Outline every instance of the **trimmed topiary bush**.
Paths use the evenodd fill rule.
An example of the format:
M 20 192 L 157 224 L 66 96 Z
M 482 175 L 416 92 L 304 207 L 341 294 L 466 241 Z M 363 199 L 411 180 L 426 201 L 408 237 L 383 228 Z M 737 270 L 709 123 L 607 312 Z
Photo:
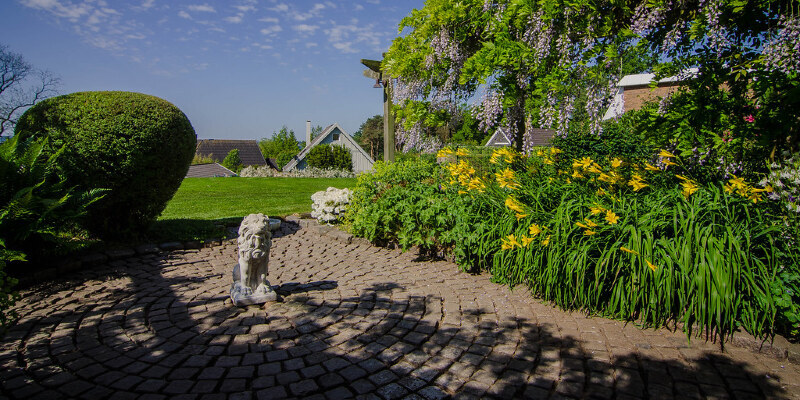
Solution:
M 320 144 L 311 149 L 306 158 L 308 166 L 323 169 L 337 169 L 351 171 L 353 170 L 352 161 L 352 157 L 349 150 L 343 146 L 339 146 L 326 144 Z
M 14 133 L 23 137 L 36 136 L 49 136 L 48 151 L 53 152 L 63 147 L 63 152 L 58 159 L 58 165 L 63 171 L 68 183 L 84 190 L 95 188 L 111 188 L 104 198 L 92 205 L 82 223 L 87 229 L 101 237 L 124 237 L 143 232 L 162 211 L 177 189 L 187 172 L 196 148 L 196 135 L 187 117 L 175 105 L 156 97 L 132 92 L 79 92 L 42 101 L 29 109 L 19 120 Z

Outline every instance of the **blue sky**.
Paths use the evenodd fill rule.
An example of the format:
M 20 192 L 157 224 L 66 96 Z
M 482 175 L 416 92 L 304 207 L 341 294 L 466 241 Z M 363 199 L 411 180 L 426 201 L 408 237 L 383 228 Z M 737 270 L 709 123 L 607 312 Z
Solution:
M 153 0 L 3 0 L 0 4 L 0 43 L 21 54 L 36 68 L 48 70 L 61 78 L 60 94 L 91 90 L 120 90 L 147 93 L 170 101 L 186 113 L 200 138 L 257 139 L 268 136 L 285 125 L 294 130 L 299 140 L 304 140 L 306 119 L 324 127 L 337 121 L 351 135 L 368 117 L 382 113 L 382 91 L 373 87 L 374 82 L 362 76 L 361 58 L 379 59 L 397 35 L 398 23 L 414 9 L 423 7 L 424 0 L 286 1 L 277 0 L 183 1 Z

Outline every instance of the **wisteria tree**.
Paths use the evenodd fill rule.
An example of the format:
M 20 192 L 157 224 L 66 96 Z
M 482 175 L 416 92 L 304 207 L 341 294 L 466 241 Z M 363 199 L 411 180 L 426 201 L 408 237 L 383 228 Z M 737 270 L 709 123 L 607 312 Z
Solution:
M 685 72 L 691 67 L 698 69 L 691 88 L 701 93 L 719 90 L 722 84 L 733 95 L 742 99 L 770 92 L 770 88 L 753 84 L 758 76 L 770 77 L 796 89 L 800 60 L 798 6 L 796 1 L 703 0 L 699 1 L 660 0 L 637 1 L 585 0 L 428 0 L 422 9 L 414 11 L 400 23 L 400 32 L 407 33 L 395 39 L 381 67 L 395 78 L 394 99 L 398 107 L 398 142 L 409 148 L 425 149 L 438 145 L 422 134 L 424 126 L 437 124 L 456 115 L 457 104 L 473 100 L 481 128 L 488 131 L 501 126 L 520 150 L 529 150 L 530 143 L 525 134 L 533 126 L 556 129 L 559 135 L 566 135 L 576 111 L 577 98 L 583 94 L 590 132 L 601 133 L 600 121 L 613 93 L 615 83 L 626 70 L 626 62 L 632 58 L 651 61 L 643 67 L 662 77 Z M 788 96 L 792 90 L 784 90 L 782 96 Z M 798 110 L 789 116 L 797 120 Z

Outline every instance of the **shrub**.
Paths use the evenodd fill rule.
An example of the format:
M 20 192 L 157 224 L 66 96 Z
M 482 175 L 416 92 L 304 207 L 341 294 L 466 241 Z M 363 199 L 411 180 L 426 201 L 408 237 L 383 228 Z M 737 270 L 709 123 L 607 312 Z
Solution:
M 188 169 L 196 148 L 196 136 L 188 119 L 179 109 L 167 101 L 148 95 L 126 92 L 80 92 L 48 99 L 30 108 L 20 119 L 16 127 L 16 134 L 25 137 L 49 136 L 47 150 L 51 155 L 63 147 L 63 152 L 56 162 L 63 171 L 68 184 L 83 190 L 99 187 L 111 189 L 104 198 L 91 206 L 82 224 L 100 237 L 127 236 L 142 232 L 162 211 L 179 186 Z
M 300 170 L 294 170 L 286 172 L 277 171 L 267 166 L 249 166 L 242 169 L 240 177 L 273 177 L 296 178 L 354 178 L 358 175 L 352 171 L 329 169 L 322 169 L 310 167 Z
M 349 150 L 345 147 L 325 144 L 320 144 L 311 149 L 306 157 L 307 164 L 312 167 L 324 169 L 339 169 L 353 171 L 352 162 L 352 157 Z
M 315 193 L 311 196 L 312 204 L 312 210 L 311 214 L 312 218 L 316 218 L 321 223 L 332 223 L 341 222 L 349 204 L 352 192 L 349 188 L 339 189 L 330 186 L 326 191 L 320 191 Z
M 197 154 L 195 154 L 191 162 L 191 165 L 206 164 L 214 163 L 213 157 L 209 156 L 205 156 Z
M 240 172 L 243 166 L 242 165 L 238 149 L 232 149 L 226 156 L 222 161 L 221 165 L 226 168 L 236 173 Z

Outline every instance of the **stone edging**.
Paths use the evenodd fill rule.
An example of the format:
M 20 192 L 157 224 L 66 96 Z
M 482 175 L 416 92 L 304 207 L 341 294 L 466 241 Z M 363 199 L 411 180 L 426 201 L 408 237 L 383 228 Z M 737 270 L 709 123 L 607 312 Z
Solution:
M 130 248 L 119 248 L 90 254 L 64 262 L 57 266 L 38 271 L 32 275 L 24 278 L 19 278 L 18 286 L 28 287 L 43 281 L 54 279 L 61 275 L 87 268 L 92 268 L 110 262 L 135 256 L 164 252 L 196 249 L 219 246 L 225 243 L 235 243 L 235 235 L 222 239 L 210 239 L 199 241 L 190 241 L 182 242 L 176 241 L 157 244 L 145 244 Z M 746 332 L 739 331 L 726 344 L 749 349 L 757 353 L 770 355 L 780 360 L 784 360 L 796 364 L 800 364 L 800 343 L 792 343 L 778 334 L 771 340 L 762 340 L 755 337 Z M 331 225 L 321 225 L 314 219 L 310 219 L 308 215 L 292 215 L 283 219 L 284 223 L 292 223 L 297 225 L 301 228 L 310 230 L 322 236 L 348 244 L 358 243 L 365 244 L 371 244 L 367 239 L 356 237 Z

